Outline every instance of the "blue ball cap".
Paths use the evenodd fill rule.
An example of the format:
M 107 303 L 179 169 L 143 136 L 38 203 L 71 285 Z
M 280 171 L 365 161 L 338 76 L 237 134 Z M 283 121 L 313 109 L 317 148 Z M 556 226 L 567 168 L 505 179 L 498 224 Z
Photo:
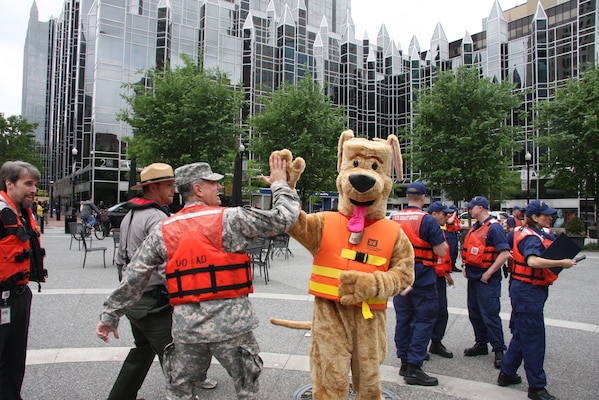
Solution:
M 416 181 L 409 184 L 407 189 L 407 193 L 410 194 L 416 194 L 425 195 L 427 194 L 427 190 L 426 186 L 423 182 L 417 181 Z
M 489 203 L 487 199 L 485 197 L 481 196 L 476 196 L 469 202 L 465 204 L 465 207 L 470 208 L 474 207 L 475 206 L 481 206 L 486 209 L 489 209 Z
M 535 200 L 530 202 L 526 209 L 526 215 L 531 216 L 537 214 L 551 215 L 557 212 L 557 210 L 552 208 L 544 201 Z
M 428 208 L 428 213 L 437 212 L 453 213 L 453 210 L 448 206 L 444 203 L 440 201 L 436 201 L 432 203 L 431 203 L 429 207 Z

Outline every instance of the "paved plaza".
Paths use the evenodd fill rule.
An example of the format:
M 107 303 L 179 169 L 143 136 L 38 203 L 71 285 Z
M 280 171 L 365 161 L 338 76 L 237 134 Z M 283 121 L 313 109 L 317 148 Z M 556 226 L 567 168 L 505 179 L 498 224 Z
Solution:
M 49 272 L 48 282 L 43 285 L 41 293 L 37 293 L 37 284 L 29 284 L 34 292 L 27 364 L 22 398 L 29 400 L 76 399 L 105 399 L 132 343 L 132 337 L 127 319 L 123 318 L 119 327 L 120 339 L 103 343 L 94 333 L 104 298 L 118 283 L 116 267 L 112 265 L 113 241 L 110 237 L 100 241 L 94 238 L 93 246 L 106 246 L 107 269 L 103 268 L 101 252 L 88 253 L 85 270 L 82 266 L 84 254 L 75 241 L 69 250 L 70 235 L 64 233 L 64 222 L 51 220 L 41 238 L 47 251 L 46 266 Z M 551 288 L 545 311 L 547 330 L 547 349 L 545 367 L 548 377 L 548 391 L 563 400 L 595 400 L 599 398 L 599 291 L 599 253 L 585 252 L 587 259 L 571 270 L 565 271 Z M 256 268 L 255 292 L 251 297 L 261 321 L 256 333 L 265 367 L 260 379 L 260 398 L 264 400 L 293 399 L 297 391 L 310 383 L 308 362 L 309 332 L 274 326 L 269 323 L 270 317 L 298 320 L 311 320 L 312 298 L 306 293 L 312 257 L 293 239 L 289 245 L 294 256 L 287 259 L 275 256 L 270 269 L 270 282 L 266 285 Z M 432 355 L 423 370 L 439 379 L 439 386 L 425 388 L 406 385 L 398 374 L 400 362 L 396 357 L 393 336 L 395 318 L 391 301 L 388 313 L 388 354 L 382 369 L 384 388 L 404 400 L 429 399 L 510 400 L 527 399 L 527 386 L 523 368 L 518 371 L 523 377 L 523 384 L 505 388 L 496 385 L 498 372 L 493 366 L 493 355 L 465 358 L 462 350 L 474 344 L 473 333 L 466 311 L 466 280 L 459 274 L 454 273 L 455 287 L 448 290 L 450 318 L 444 343 L 454 354 L 453 360 Z M 208 376 L 219 381 L 217 389 L 201 392 L 201 399 L 236 400 L 231 379 L 220 365 L 214 361 Z M 148 400 L 164 399 L 164 378 L 156 360 L 138 397 Z M 503 280 L 502 315 L 507 345 L 510 338 L 508 327 L 510 308 L 507 286 L 508 280 Z

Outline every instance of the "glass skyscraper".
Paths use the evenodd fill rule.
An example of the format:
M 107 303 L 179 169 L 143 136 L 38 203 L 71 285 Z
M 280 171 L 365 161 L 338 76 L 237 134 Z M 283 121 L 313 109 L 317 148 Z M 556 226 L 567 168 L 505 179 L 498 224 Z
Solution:
M 531 111 L 537 102 L 551 97 L 554 86 L 563 84 L 569 77 L 578 77 L 583 63 L 597 63 L 597 0 L 531 0 L 520 6 L 504 11 L 496 0 L 487 18 L 482 31 L 449 41 L 439 23 L 432 34 L 428 48 L 423 50 L 415 37 L 405 51 L 382 26 L 376 39 L 356 38 L 349 0 L 65 0 L 61 15 L 42 26 L 32 10 L 29 28 L 47 31 L 28 38 L 25 50 L 26 59 L 34 46 L 48 48 L 47 53 L 38 52 L 39 62 L 45 62 L 45 70 L 28 68 L 23 81 L 35 78 L 36 87 L 45 86 L 43 115 L 31 110 L 32 96 L 24 97 L 23 114 L 31 121 L 40 123 L 47 153 L 50 180 L 55 181 L 55 198 L 60 193 L 63 206 L 69 202 L 73 191 L 77 199 L 91 197 L 111 205 L 126 198 L 128 165 L 125 138 L 133 134 L 131 128 L 116 118 L 116 114 L 127 105 L 121 97 L 122 83 L 142 80 L 144 70 L 167 63 L 178 66 L 184 53 L 196 59 L 201 54 L 205 68 L 218 68 L 228 73 L 233 83 L 242 82 L 249 105 L 243 116 L 260 111 L 257 98 L 274 90 L 284 81 L 295 83 L 308 71 L 324 85 L 334 104 L 344 106 L 348 126 L 359 134 L 382 138 L 412 124 L 411 100 L 416 89 L 430 85 L 438 72 L 468 65 L 479 68 L 481 75 L 497 81 L 512 80 L 525 98 L 524 111 Z M 540 158 L 539 149 L 535 146 L 534 113 L 527 113 L 528 119 L 507 121 L 524 132 L 523 150 L 511 155 L 515 171 L 525 165 L 526 150 L 532 152 L 534 164 Z M 536 181 L 533 193 L 541 198 L 565 195 L 547 192 L 542 181 Z M 407 180 L 417 179 L 419 175 L 407 162 L 403 171 Z

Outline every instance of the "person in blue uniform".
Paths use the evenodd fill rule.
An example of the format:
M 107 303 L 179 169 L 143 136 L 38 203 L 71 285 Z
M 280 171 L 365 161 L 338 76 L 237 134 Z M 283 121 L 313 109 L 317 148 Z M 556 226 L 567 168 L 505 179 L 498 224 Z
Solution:
M 524 226 L 514 231 L 512 248 L 514 261 L 512 269 L 509 291 L 512 308 L 510 327 L 512 331 L 512 338 L 502 363 L 498 379 L 498 385 L 505 386 L 522 383 L 522 379 L 516 372 L 523 361 L 528 383 L 528 398 L 534 400 L 558 400 L 555 396 L 549 394 L 545 387 L 548 381 L 543 367 L 546 345 L 543 309 L 548 296 L 548 288 L 558 277 L 548 268 L 557 267 L 571 268 L 577 262 L 571 259 L 553 260 L 542 258 L 541 255 L 554 239 L 554 235 L 549 229 L 555 209 L 551 208 L 545 201 L 533 200 L 526 208 L 526 220 Z
M 467 302 L 469 317 L 475 336 L 475 345 L 464 350 L 464 355 L 469 357 L 488 354 L 487 343 L 490 343 L 495 354 L 494 361 L 495 368 L 500 368 L 503 356 L 506 349 L 500 312 L 501 280 L 501 268 L 510 256 L 510 249 L 505 232 L 497 220 L 489 215 L 489 201 L 484 196 L 475 196 L 466 206 L 473 218 L 477 220 L 465 237 L 462 251 L 463 273 L 468 280 L 467 295 Z
M 450 205 L 449 207 L 452 211 L 448 216 L 445 233 L 446 239 L 449 245 L 449 249 L 452 265 L 452 272 L 462 272 L 462 270 L 456 266 L 456 262 L 459 250 L 459 236 L 461 228 L 459 219 L 457 215 L 459 209 L 454 205 Z
M 412 385 L 435 386 L 439 384 L 437 378 L 427 375 L 422 369 L 423 362 L 428 356 L 427 347 L 432 335 L 433 327 L 437 318 L 438 304 L 436 283 L 437 277 L 434 267 L 435 263 L 439 257 L 444 257 L 448 249 L 445 239 L 440 226 L 433 216 L 422 211 L 428 190 L 423 182 L 413 182 L 408 186 L 407 193 L 408 206 L 396 214 L 392 216 L 392 220 L 399 222 L 414 248 L 415 257 L 414 262 L 415 280 L 413 286 L 399 295 L 395 296 L 393 300 L 396 315 L 395 340 L 397 355 L 401 360 L 400 375 L 404 376 L 405 382 Z
M 438 312 L 436 321 L 433 328 L 429 352 L 445 358 L 453 358 L 453 353 L 448 350 L 442 342 L 449 319 L 447 297 L 447 286 L 453 286 L 454 282 L 451 276 L 452 268 L 452 263 L 450 251 L 447 251 L 445 256 L 438 259 L 434 267 L 437 275 L 437 280 L 436 284 L 438 296 Z M 451 245 L 448 239 L 448 219 L 449 215 L 453 214 L 455 211 L 440 201 L 434 201 L 428 208 L 428 213 L 434 217 L 441 227 L 451 251 Z

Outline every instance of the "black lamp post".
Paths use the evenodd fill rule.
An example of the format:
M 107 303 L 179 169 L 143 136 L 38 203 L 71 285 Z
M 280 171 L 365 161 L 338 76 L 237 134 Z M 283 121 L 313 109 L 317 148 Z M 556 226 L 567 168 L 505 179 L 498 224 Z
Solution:
M 73 147 L 71 151 L 73 157 L 72 158 L 72 190 L 72 200 L 71 207 L 72 211 L 70 215 L 75 216 L 76 212 L 75 200 L 75 177 L 76 163 L 76 159 L 78 152 L 77 148 Z
M 530 165 L 532 160 L 532 156 L 528 149 L 525 155 L 525 160 L 527 168 L 527 206 L 530 202 Z
M 245 146 L 241 143 L 240 143 L 238 152 L 235 159 L 234 169 L 233 186 L 233 190 L 231 200 L 231 206 L 241 206 L 243 202 L 242 201 L 242 170 L 243 158 L 245 150 Z
M 52 180 L 49 181 L 50 185 L 49 187 L 50 193 L 50 203 L 49 208 L 50 214 L 50 218 L 54 217 L 53 216 L 54 201 L 53 196 L 53 187 L 54 181 Z

